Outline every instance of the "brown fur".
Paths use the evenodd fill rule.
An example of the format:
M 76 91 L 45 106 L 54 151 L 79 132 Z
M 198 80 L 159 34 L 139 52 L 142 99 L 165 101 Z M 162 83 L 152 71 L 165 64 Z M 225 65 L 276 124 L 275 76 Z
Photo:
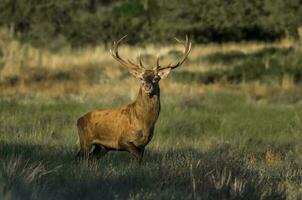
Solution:
M 89 113 L 78 119 L 78 130 L 81 148 L 79 154 L 80 156 L 92 154 L 99 157 L 107 153 L 108 150 L 124 150 L 130 153 L 140 162 L 143 156 L 145 146 L 149 143 L 153 135 L 154 127 L 160 112 L 160 92 L 158 82 L 152 84 L 154 89 L 151 94 L 145 93 L 142 85 L 136 100 L 132 103 L 117 109 L 100 109 Z M 149 70 L 145 79 L 145 80 L 151 83 L 154 75 Z M 92 153 L 89 152 L 94 144 L 96 147 Z

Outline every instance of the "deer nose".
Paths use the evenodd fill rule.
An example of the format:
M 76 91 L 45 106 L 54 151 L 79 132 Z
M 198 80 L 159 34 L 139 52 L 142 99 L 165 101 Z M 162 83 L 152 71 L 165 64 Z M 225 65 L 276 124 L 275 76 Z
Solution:
M 143 83 L 144 90 L 148 93 L 151 93 L 153 89 L 153 88 L 152 84 L 147 83 Z

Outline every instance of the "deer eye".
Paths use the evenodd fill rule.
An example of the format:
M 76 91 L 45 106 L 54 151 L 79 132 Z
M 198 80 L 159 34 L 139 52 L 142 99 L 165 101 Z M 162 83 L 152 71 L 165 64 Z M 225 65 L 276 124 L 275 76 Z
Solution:
M 158 81 L 161 79 L 157 76 L 156 75 L 152 81 L 154 83 L 158 82 Z

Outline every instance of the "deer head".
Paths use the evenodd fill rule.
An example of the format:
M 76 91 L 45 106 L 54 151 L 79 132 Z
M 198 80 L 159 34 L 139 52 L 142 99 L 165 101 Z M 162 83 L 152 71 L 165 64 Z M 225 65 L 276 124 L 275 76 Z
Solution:
M 169 65 L 165 66 L 161 66 L 160 64 L 159 57 L 157 57 L 156 65 L 151 69 L 146 69 L 143 64 L 141 56 L 139 56 L 139 64 L 135 64 L 130 60 L 129 59 L 125 60 L 126 59 L 121 58 L 118 52 L 118 49 L 120 42 L 128 36 L 126 35 L 117 41 L 114 41 L 111 49 L 110 52 L 113 58 L 119 62 L 119 63 L 128 68 L 129 72 L 135 77 L 141 81 L 142 88 L 145 93 L 150 94 L 157 90 L 159 81 L 164 78 L 167 77 L 171 70 L 176 68 L 183 64 L 188 56 L 191 50 L 191 42 L 189 42 L 187 35 L 185 41 L 178 40 L 176 37 L 176 41 L 183 45 L 185 48 L 184 54 L 182 58 L 177 62 L 173 64 L 171 62 Z

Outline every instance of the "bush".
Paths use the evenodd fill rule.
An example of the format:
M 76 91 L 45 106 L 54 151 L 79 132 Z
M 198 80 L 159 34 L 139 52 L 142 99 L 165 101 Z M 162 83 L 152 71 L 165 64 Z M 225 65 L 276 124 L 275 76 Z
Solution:
M 196 42 L 214 42 L 252 40 L 259 40 L 270 41 L 286 36 L 298 37 L 297 28 L 301 25 L 302 19 L 300 12 L 302 5 L 296 0 L 269 2 L 258 0 L 246 2 L 239 0 L 224 1 L 220 0 L 207 1 L 203 0 L 190 0 L 185 3 L 179 0 L 167 0 L 163 1 L 155 0 L 149 0 L 141 1 L 137 0 L 115 1 L 101 0 L 63 1 L 53 0 L 47 1 L 29 0 L 21 0 L 17 1 L 3 0 L 0 6 L 0 26 L 11 28 L 22 40 L 29 41 L 38 46 L 48 46 L 55 39 L 56 46 L 51 48 L 57 49 L 57 45 L 70 45 L 76 47 L 84 45 L 94 45 L 98 43 L 107 43 L 126 34 L 130 34 L 128 43 L 147 42 L 171 42 L 173 37 L 188 34 Z

